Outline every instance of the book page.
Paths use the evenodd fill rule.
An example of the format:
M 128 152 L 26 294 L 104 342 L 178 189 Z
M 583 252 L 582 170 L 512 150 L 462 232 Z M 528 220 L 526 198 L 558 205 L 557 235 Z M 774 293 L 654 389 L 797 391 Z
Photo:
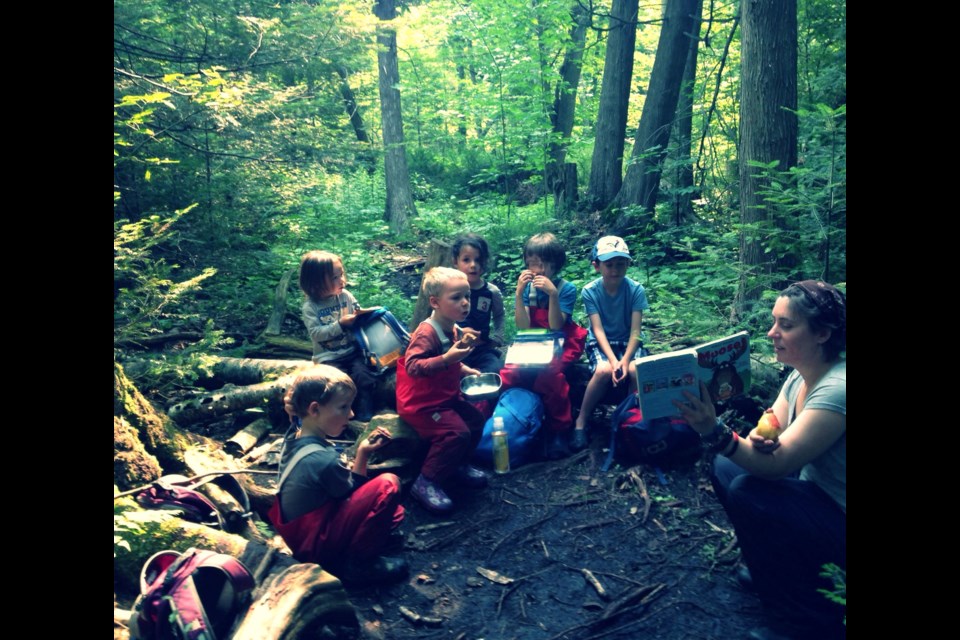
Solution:
M 689 391 L 695 395 L 699 394 L 696 354 L 692 349 L 639 359 L 637 363 L 639 386 L 639 402 L 645 420 L 675 415 L 680 413 L 671 400 L 686 401 L 682 391 Z

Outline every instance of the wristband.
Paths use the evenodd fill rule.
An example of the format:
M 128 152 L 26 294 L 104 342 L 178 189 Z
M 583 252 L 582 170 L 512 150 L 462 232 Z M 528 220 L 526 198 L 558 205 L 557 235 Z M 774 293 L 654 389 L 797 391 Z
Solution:
M 734 436 L 732 430 L 717 417 L 714 430 L 708 434 L 701 436 L 701 442 L 707 446 L 707 450 L 711 453 L 718 453 L 726 449 L 729 445 Z

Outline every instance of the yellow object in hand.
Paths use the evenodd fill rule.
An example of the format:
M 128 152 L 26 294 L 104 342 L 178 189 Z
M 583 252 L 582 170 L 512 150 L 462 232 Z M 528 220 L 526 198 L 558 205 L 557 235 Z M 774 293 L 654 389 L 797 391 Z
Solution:
M 758 421 L 756 433 L 768 440 L 777 440 L 782 430 L 780 423 L 772 409 L 767 409 Z

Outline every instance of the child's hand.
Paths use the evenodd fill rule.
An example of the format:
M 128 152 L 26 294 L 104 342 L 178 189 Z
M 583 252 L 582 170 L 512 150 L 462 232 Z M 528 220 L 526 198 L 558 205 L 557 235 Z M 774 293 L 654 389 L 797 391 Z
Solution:
M 551 296 L 557 293 L 557 289 L 554 283 L 547 277 L 542 275 L 538 275 L 533 278 L 533 287 Z
M 469 366 L 463 365 L 461 369 L 462 378 L 463 377 L 474 375 L 481 375 L 482 372 Z
M 462 328 L 455 324 L 453 330 L 455 341 L 458 342 L 461 347 L 474 347 L 478 345 L 480 341 L 480 333 L 478 330 L 468 327 Z
M 517 295 L 522 295 L 523 291 L 527 284 L 533 281 L 535 277 L 532 271 L 526 269 L 521 272 L 519 278 L 518 277 L 517 290 L 516 288 Z
M 339 317 L 339 323 L 341 327 L 348 328 L 353 325 L 357 318 L 358 314 L 354 313 Z
M 358 447 L 358 454 L 361 449 L 366 453 L 379 449 L 388 444 L 393 435 L 384 427 L 378 427 L 377 430 L 360 443 Z
M 612 369 L 612 381 L 614 386 L 616 386 L 623 380 L 624 380 L 627 374 L 627 364 L 622 361 L 618 361 Z
M 462 341 L 456 341 L 447 352 L 443 354 L 443 358 L 446 363 L 456 363 L 461 361 L 467 357 L 472 351 L 474 347 L 472 346 L 463 346 Z

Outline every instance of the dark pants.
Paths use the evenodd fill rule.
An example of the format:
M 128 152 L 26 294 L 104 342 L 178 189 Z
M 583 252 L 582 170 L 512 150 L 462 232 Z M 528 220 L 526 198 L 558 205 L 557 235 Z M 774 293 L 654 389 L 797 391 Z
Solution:
M 499 373 L 503 365 L 503 359 L 499 351 L 491 347 L 482 346 L 470 353 L 463 361 L 463 363 L 484 373 Z
M 743 555 L 758 593 L 769 611 L 785 624 L 785 630 L 797 637 L 814 637 L 820 640 L 845 637 L 842 607 L 828 600 L 818 589 L 832 589 L 832 582 L 819 576 L 823 564 L 832 563 L 846 570 L 846 515 L 836 502 L 814 483 L 793 478 L 771 481 L 756 477 L 726 458 L 718 456 L 714 461 L 712 481 L 716 494 L 733 524 Z
M 377 378 L 366 362 L 363 356 L 358 350 L 343 358 L 322 363 L 333 366 L 349 375 L 353 381 L 357 388 L 357 396 L 354 402 L 354 409 L 356 409 L 362 396 L 366 395 L 371 398 L 377 384 Z

